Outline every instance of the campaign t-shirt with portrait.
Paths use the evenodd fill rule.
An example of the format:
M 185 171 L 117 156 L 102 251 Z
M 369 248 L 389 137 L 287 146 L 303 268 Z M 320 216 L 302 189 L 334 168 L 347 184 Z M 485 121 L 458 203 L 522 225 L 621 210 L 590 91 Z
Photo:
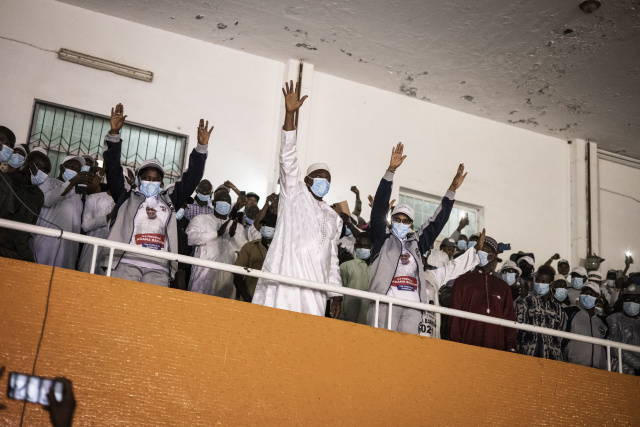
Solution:
M 399 259 L 397 267 L 389 289 L 386 295 L 393 297 L 419 302 L 420 302 L 420 298 L 418 288 L 418 265 L 416 260 L 412 254 L 408 252 L 405 246 L 405 242 L 403 239 L 402 244 L 402 253 Z

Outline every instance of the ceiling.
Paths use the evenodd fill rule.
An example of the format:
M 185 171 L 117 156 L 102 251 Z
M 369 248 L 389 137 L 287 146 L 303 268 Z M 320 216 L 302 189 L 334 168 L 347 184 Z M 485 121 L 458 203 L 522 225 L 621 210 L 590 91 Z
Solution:
M 468 113 L 562 139 L 590 139 L 606 150 L 640 159 L 640 3 L 636 0 L 602 0 L 602 6 L 590 15 L 579 9 L 579 0 L 447 0 L 296 0 L 59 0 L 87 9 L 281 61 L 296 58 L 314 64 L 316 70 Z

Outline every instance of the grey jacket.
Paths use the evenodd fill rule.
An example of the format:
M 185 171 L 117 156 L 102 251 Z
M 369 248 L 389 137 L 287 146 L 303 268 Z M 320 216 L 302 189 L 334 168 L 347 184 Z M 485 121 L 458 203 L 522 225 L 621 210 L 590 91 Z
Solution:
M 606 351 L 604 347 L 574 340 L 563 340 L 563 354 L 565 361 L 576 364 L 601 369 L 607 369 L 607 364 Z M 567 332 L 603 339 L 607 338 L 608 328 L 599 316 L 595 315 L 590 317 L 588 312 L 579 305 L 566 310 L 568 318 L 567 327 Z
M 402 242 L 391 233 L 387 225 L 387 214 L 392 186 L 393 173 L 387 171 L 380 183 L 375 196 L 371 215 L 370 228 L 373 242 L 372 259 L 370 274 L 370 292 L 386 295 L 393 279 L 402 251 Z M 423 224 L 418 231 L 407 234 L 405 241 L 406 250 L 415 258 L 418 266 L 419 292 L 421 302 L 428 303 L 426 291 L 426 285 L 423 271 L 422 254 L 428 250 L 447 223 L 454 201 L 455 193 L 448 191 L 432 217 Z
M 122 141 L 118 136 L 106 135 L 103 152 L 108 188 L 116 204 L 114 211 L 115 216 L 111 221 L 108 240 L 126 243 L 130 243 L 134 232 L 134 221 L 136 214 L 146 197 L 138 191 L 126 190 L 124 183 L 123 170 L 120 162 Z M 167 241 L 167 252 L 178 253 L 176 206 L 179 208 L 195 190 L 203 175 L 207 156 L 208 146 L 198 144 L 192 151 L 189 157 L 189 169 L 184 171 L 180 180 L 176 181 L 174 185 L 158 194 L 158 201 L 171 213 L 165 226 Z M 156 258 L 133 254 L 129 254 L 126 259 L 134 259 L 163 266 L 167 265 L 166 261 Z M 113 270 L 117 267 L 125 252 L 120 250 L 115 250 L 114 255 Z M 108 259 L 109 249 L 103 248 L 101 266 L 108 267 Z M 174 277 L 177 267 L 177 261 L 170 261 L 170 276 Z

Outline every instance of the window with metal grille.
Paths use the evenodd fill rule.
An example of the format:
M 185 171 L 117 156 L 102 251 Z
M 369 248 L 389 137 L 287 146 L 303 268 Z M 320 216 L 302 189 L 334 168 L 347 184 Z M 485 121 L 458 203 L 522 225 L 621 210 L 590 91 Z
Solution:
M 64 158 L 69 155 L 89 155 L 98 160 L 102 160 L 103 139 L 110 129 L 110 117 L 36 100 L 32 117 L 29 143 L 31 148 L 41 147 L 46 150 L 52 163 L 51 177 L 57 177 L 59 173 L 59 166 Z M 132 167 L 136 170 L 144 160 L 154 158 L 160 161 L 165 169 L 165 185 L 175 182 L 182 174 L 187 142 L 186 136 L 172 133 L 132 123 L 125 123 L 121 131 L 122 145 L 121 164 Z
M 414 208 L 415 213 L 414 222 L 414 228 L 418 228 L 432 216 L 441 202 L 442 198 L 437 196 L 419 192 L 401 187 L 400 191 L 398 204 L 406 204 Z M 452 235 L 456 230 L 462 217 L 468 214 L 469 220 L 469 224 L 460 232 L 468 237 L 475 233 L 479 232 L 479 224 L 482 208 L 480 207 L 456 201 L 450 215 L 449 220 L 443 229 L 437 240 L 440 241 Z

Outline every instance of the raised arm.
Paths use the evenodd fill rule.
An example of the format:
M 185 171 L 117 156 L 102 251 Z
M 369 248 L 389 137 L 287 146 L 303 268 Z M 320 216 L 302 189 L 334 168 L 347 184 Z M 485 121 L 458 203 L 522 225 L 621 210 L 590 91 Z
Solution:
M 103 149 L 103 156 L 108 188 L 113 199 L 117 203 L 123 195 L 127 192 L 124 182 L 123 169 L 121 165 L 121 152 L 122 140 L 120 137 L 120 132 L 127 116 L 124 113 L 123 105 L 119 102 L 115 108 L 111 108 L 111 117 L 110 119 L 111 129 L 105 137 L 105 145 Z
M 423 253 L 430 248 L 448 221 L 455 199 L 455 192 L 462 184 L 467 175 L 464 171 L 464 164 L 460 164 L 452 182 L 449 188 L 435 212 L 422 226 L 419 232 L 419 250 Z
M 282 89 L 285 100 L 285 118 L 283 127 L 280 157 L 280 177 L 281 193 L 283 197 L 287 198 L 297 193 L 300 188 L 300 172 L 297 154 L 295 124 L 295 115 L 307 97 L 307 95 L 299 99 L 298 84 L 293 90 L 293 80 L 289 84 L 285 83 L 285 88 Z
M 352 213 L 357 216 L 359 217 L 361 215 L 362 207 L 362 203 L 359 190 L 356 186 L 351 186 L 351 190 L 355 195 L 356 196 L 355 207 Z
M 546 261 L 544 265 L 548 266 L 552 266 L 551 265 L 554 260 L 558 260 L 560 259 L 560 255 L 557 253 L 551 257 L 551 258 Z
M 483 230 L 478 243 L 475 247 L 466 250 L 464 254 L 447 263 L 441 267 L 430 271 L 435 280 L 438 289 L 442 286 L 450 281 L 455 279 L 465 273 L 474 269 L 478 265 L 479 261 L 477 252 L 483 248 L 486 233 L 484 229 Z
M 175 184 L 174 190 L 170 197 L 174 205 L 179 209 L 193 193 L 200 182 L 204 173 L 208 150 L 208 143 L 214 127 L 208 128 L 208 120 L 200 119 L 197 131 L 197 136 L 198 142 L 196 147 L 191 153 L 189 159 L 188 168 L 183 173 L 181 177 Z
M 400 141 L 392 150 L 389 166 L 385 174 L 381 180 L 373 200 L 373 204 L 371 213 L 370 228 L 372 240 L 375 242 L 385 235 L 387 227 L 387 215 L 390 207 L 389 202 L 392 191 L 392 183 L 395 172 L 399 166 L 403 163 L 407 156 L 403 154 L 404 146 Z

